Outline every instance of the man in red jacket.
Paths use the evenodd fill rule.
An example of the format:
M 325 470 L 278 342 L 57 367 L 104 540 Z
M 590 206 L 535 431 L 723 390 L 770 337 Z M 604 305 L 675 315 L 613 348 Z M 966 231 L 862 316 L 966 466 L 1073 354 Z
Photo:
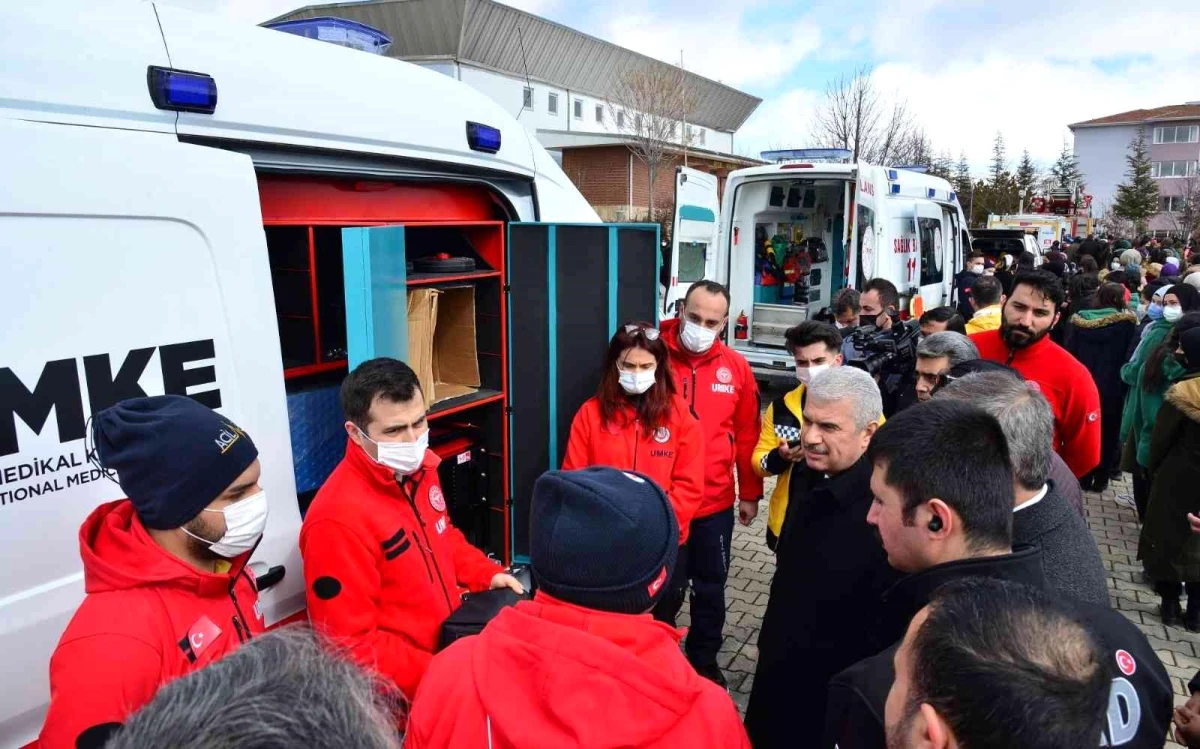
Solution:
M 461 605 L 460 585 L 474 592 L 506 586 L 523 593 L 519 582 L 468 542 L 450 522 L 436 469 L 440 459 L 428 449 L 428 424 L 424 400 L 415 371 L 399 360 L 380 358 L 364 362 L 345 378 L 340 390 L 349 441 L 344 458 L 318 492 L 302 524 L 300 542 L 311 622 L 328 636 L 345 645 L 355 661 L 391 680 L 411 700 L 437 646 L 441 623 Z
M 461 639 L 435 658 L 416 696 L 405 742 L 406 749 L 485 747 L 494 749 L 599 747 L 720 749 L 750 749 L 734 704 L 723 689 L 698 675 L 679 651 L 679 632 L 646 614 L 663 593 L 678 554 L 676 514 L 661 488 L 644 476 L 607 467 L 593 467 L 575 471 L 550 471 L 538 479 L 533 490 L 529 556 L 538 591 L 534 599 L 503 610 L 478 636 Z
M 969 337 L 979 348 L 981 358 L 1001 363 L 1016 370 L 1027 380 L 1036 382 L 1052 407 L 1055 421 L 1054 448 L 1077 478 L 1082 478 L 1099 464 L 1101 443 L 1100 402 L 1098 391 L 1091 374 L 1081 363 L 1047 336 L 1057 323 L 1064 294 L 1059 278 L 1048 272 L 1039 270 L 1021 273 L 1014 280 L 1011 294 L 1004 305 L 999 329 L 977 333 Z
M 101 505 L 85 521 L 79 533 L 86 596 L 64 632 L 50 662 L 51 703 L 38 745 L 44 749 L 101 748 L 129 715 L 150 701 L 163 683 L 211 664 L 263 630 L 254 582 L 246 564 L 266 525 L 267 499 L 258 484 L 260 473 L 257 449 L 243 430 L 202 404 L 182 396 L 159 396 L 126 400 L 93 416 L 89 459 L 117 480 L 128 498 Z
M 670 355 L 671 366 L 682 397 L 700 423 L 704 446 L 704 496 L 687 533 L 686 577 L 691 583 L 691 625 L 686 643 L 687 658 L 702 675 L 723 686 L 726 682 L 716 661 L 725 619 L 725 586 L 728 570 L 735 498 L 734 470 L 736 466 L 739 519 L 746 526 L 755 519 L 763 492 L 762 478 L 753 471 L 753 455 L 760 429 L 760 405 L 757 384 L 747 360 L 718 339 L 728 322 L 730 298 L 726 287 L 711 281 L 698 281 L 688 289 L 679 319 L 666 321 L 661 325 Z

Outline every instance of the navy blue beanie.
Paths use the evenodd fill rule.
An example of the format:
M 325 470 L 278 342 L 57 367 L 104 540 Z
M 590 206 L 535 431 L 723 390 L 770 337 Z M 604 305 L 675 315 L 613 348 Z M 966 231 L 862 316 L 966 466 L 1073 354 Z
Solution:
M 168 395 L 125 400 L 94 415 L 91 436 L 100 466 L 117 473 L 117 481 L 132 503 L 141 522 L 148 528 L 166 530 L 181 527 L 193 519 L 239 477 L 257 458 L 258 452 L 248 435 L 229 420 L 211 409 L 186 396 Z
M 654 481 L 642 475 L 605 467 L 594 467 L 573 471 L 549 471 L 535 482 L 531 511 L 530 561 L 538 587 L 559 600 L 592 609 L 619 613 L 638 614 L 648 611 L 663 592 L 676 563 L 679 533 L 675 513 L 665 493 Z

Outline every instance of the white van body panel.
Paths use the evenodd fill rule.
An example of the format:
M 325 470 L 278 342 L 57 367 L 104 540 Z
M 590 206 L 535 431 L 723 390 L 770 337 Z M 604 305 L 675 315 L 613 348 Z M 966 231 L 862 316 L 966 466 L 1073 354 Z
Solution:
M 249 433 L 259 450 L 270 513 L 266 533 L 253 559 L 288 571 L 282 583 L 261 595 L 262 610 L 269 623 L 303 608 L 303 579 L 297 543 L 299 524 L 279 342 L 255 174 L 247 156 L 180 143 L 173 135 L 0 120 L 0 139 L 7 155 L 0 199 L 0 266 L 0 316 L 18 323 L 5 328 L 0 376 L 8 387 L 0 418 L 13 420 L 16 445 L 0 438 L 0 569 L 22 573 L 0 575 L 0 634 L 13 687 L 0 690 L 0 736 L 28 740 L 36 734 L 48 696 L 48 660 L 60 634 L 84 595 L 78 536 L 79 523 L 99 504 L 123 497 L 122 490 L 88 465 L 79 420 L 91 417 L 91 403 L 127 363 L 137 372 L 136 350 L 153 350 L 136 384 L 148 395 L 165 393 L 170 378 L 188 396 L 218 390 L 221 409 Z M 214 355 L 191 355 L 180 365 L 163 358 L 167 347 L 199 342 Z M 40 424 L 12 376 L 31 394 L 54 400 Z M 21 481 L 21 465 L 49 460 L 56 469 Z M 34 486 L 41 492 L 18 499 Z
M 953 276 L 963 267 L 962 232 L 967 223 L 948 181 L 912 170 L 892 169 L 869 164 L 815 163 L 808 167 L 771 165 L 732 171 L 727 179 L 721 213 L 715 279 L 730 286 L 732 317 L 744 311 L 753 330 L 755 254 L 753 206 L 766 204 L 771 183 L 792 180 L 843 181 L 852 185 L 856 215 L 845 215 L 843 229 L 850 238 L 844 248 L 844 285 L 857 288 L 860 269 L 864 279 L 882 277 L 894 283 L 906 301 L 919 294 L 926 310 L 950 303 Z M 758 346 L 751 341 L 730 341 L 755 366 L 785 370 L 794 366 L 791 358 L 781 346 Z M 922 243 L 919 219 L 930 220 L 927 262 L 940 265 L 937 282 L 922 283 Z M 872 214 L 872 227 L 859 225 L 865 207 Z M 818 306 L 827 306 L 831 300 L 822 299 Z
M 152 5 L 72 2 L 51 8 L 38 3 L 8 2 L 0 4 L 0 117 L 168 132 L 173 132 L 177 113 L 155 109 L 147 91 L 147 66 L 170 66 Z
M 48 663 L 62 631 L 84 595 L 78 536 L 80 524 L 96 505 L 121 497 L 121 490 L 87 465 L 78 417 L 90 417 L 93 398 L 129 363 L 126 385 L 150 350 L 136 385 L 148 394 L 163 393 L 171 379 L 189 395 L 220 390 L 220 409 L 250 433 L 260 452 L 271 519 L 253 561 L 286 568 L 285 580 L 262 594 L 263 613 L 270 624 L 304 607 L 303 577 L 297 545 L 300 526 L 277 323 L 256 179 L 261 171 L 384 179 L 421 179 L 481 181 L 509 200 L 515 220 L 567 223 L 597 223 L 598 216 L 548 153 L 511 115 L 470 86 L 412 65 L 252 26 L 229 25 L 214 17 L 140 2 L 116 5 L 72 3 L 69 10 L 28 3 L 0 3 L 0 150 L 5 156 L 0 188 L 0 311 L 7 321 L 0 350 L 0 394 L 21 404 L 21 414 L 0 407 L 0 436 L 9 417 L 17 447 L 0 460 L 0 508 L 0 647 L 6 688 L 0 691 L 0 747 L 20 746 L 37 738 L 48 701 Z M 154 109 L 146 84 L 150 64 L 207 73 L 217 81 L 218 103 L 215 115 L 185 115 Z M 502 148 L 495 156 L 468 149 L 466 121 L 480 122 L 502 130 Z M 164 347 L 211 341 L 212 356 L 181 361 L 178 348 L 170 348 L 164 376 Z M 55 395 L 48 410 L 30 405 L 49 363 L 55 363 L 42 393 Z M 22 476 L 47 459 L 53 462 L 46 475 Z M 77 383 L 75 393 L 52 386 Z
M 718 218 L 720 211 L 718 180 L 715 175 L 685 167 L 677 167 L 675 178 L 675 212 L 673 222 L 669 286 L 664 298 L 663 315 L 672 316 L 675 301 L 682 300 L 691 284 L 697 281 L 715 276 L 717 266 Z

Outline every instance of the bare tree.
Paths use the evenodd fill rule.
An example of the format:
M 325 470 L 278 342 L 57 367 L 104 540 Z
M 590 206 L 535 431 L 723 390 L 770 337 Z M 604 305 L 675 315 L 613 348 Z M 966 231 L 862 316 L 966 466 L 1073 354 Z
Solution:
M 913 133 L 908 105 L 903 99 L 894 98 L 890 107 L 876 89 L 870 68 L 865 67 L 858 70 L 852 75 L 842 75 L 827 84 L 823 101 L 814 114 L 813 137 L 819 145 L 846 149 L 852 152 L 854 160 L 863 160 L 879 164 L 887 164 L 897 160 L 897 156 L 910 146 Z
M 654 187 L 658 174 L 679 159 L 679 147 L 686 147 L 692 136 L 684 125 L 691 120 L 696 107 L 696 95 L 686 87 L 686 72 L 680 68 L 663 63 L 647 62 L 629 67 L 616 77 L 609 98 L 609 118 L 619 132 L 626 137 L 628 149 L 647 166 L 649 199 L 648 218 L 655 215 Z
M 1171 211 L 1165 213 L 1172 223 L 1174 230 L 1186 240 L 1200 231 L 1200 175 L 1190 175 L 1176 180 L 1176 192 L 1170 197 L 1172 201 Z

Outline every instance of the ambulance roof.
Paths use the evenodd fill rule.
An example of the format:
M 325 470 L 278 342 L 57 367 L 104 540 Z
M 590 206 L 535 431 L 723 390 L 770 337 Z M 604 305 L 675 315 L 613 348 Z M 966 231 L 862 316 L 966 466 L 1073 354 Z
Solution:
M 37 3 L 0 3 L 0 27 L 8 31 L 0 48 L 0 117 L 70 124 L 177 133 L 181 137 L 390 156 L 533 177 L 536 157 L 524 126 L 489 97 L 447 76 L 401 61 L 205 14 L 160 5 L 127 2 L 117 5 L 73 4 L 71 12 Z M 214 114 L 175 113 L 155 109 L 147 87 L 147 66 L 160 66 L 208 74 L 217 82 L 218 102 Z M 496 155 L 470 150 L 465 133 L 469 120 L 500 129 L 503 144 Z

